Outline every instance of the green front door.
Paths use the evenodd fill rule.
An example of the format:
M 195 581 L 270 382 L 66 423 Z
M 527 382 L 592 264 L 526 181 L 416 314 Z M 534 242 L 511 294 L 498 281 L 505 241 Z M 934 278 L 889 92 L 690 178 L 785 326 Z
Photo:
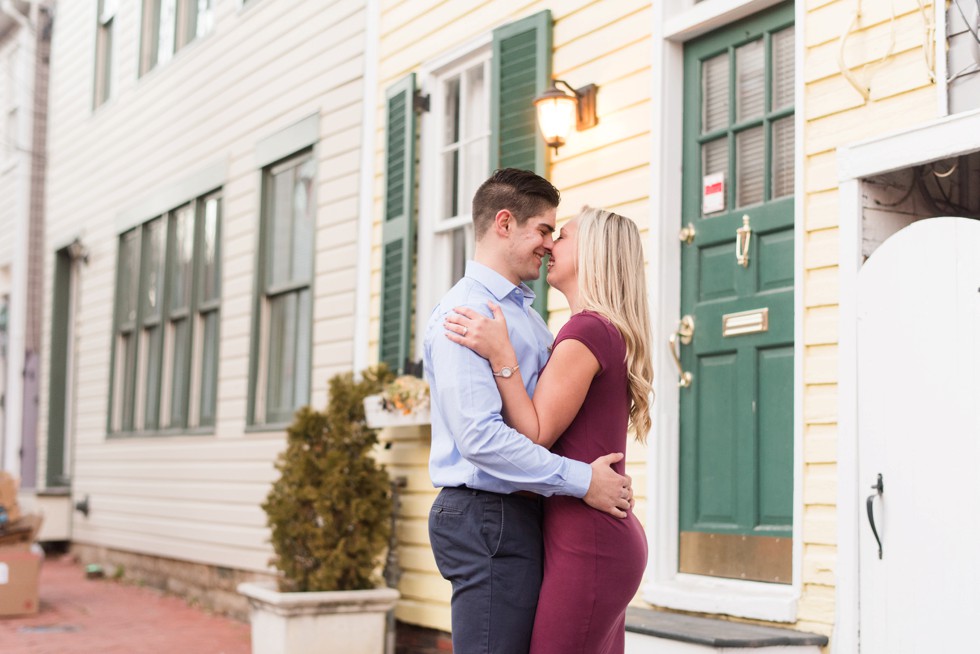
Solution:
M 681 314 L 693 319 L 693 338 L 685 346 L 678 340 L 682 369 L 692 374 L 688 386 L 680 388 L 680 514 L 679 572 L 791 584 L 792 556 L 794 310 L 794 5 L 786 3 L 701 37 L 685 46 L 683 189 Z

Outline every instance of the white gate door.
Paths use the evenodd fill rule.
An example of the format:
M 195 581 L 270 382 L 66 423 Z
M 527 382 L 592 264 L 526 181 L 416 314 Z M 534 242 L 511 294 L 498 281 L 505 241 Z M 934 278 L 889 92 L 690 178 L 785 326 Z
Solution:
M 978 651 L 976 635 L 980 616 L 980 275 L 980 221 L 958 218 L 919 220 L 890 238 L 870 257 L 860 273 L 858 295 L 858 399 L 859 479 L 862 496 L 860 535 L 860 654 L 944 653 Z M 881 547 L 871 528 L 867 498 Z M 880 474 L 882 491 L 876 489 Z

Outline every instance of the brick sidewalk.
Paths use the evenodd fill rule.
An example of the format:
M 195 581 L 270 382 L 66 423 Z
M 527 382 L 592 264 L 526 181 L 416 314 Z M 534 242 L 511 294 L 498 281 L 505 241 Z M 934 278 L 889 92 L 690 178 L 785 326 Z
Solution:
M 149 588 L 133 586 L 106 579 L 86 580 L 83 568 L 69 556 L 52 556 L 43 561 L 40 585 L 40 611 L 33 616 L 0 617 L 0 650 L 5 654 L 228 654 L 250 654 L 250 628 L 248 624 L 210 614 L 190 606 L 183 600 Z

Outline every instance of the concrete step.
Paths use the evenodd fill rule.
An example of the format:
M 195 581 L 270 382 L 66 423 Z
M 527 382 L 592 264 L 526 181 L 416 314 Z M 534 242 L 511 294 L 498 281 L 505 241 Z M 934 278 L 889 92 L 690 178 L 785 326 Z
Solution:
M 627 612 L 626 654 L 764 654 L 818 654 L 828 642 L 827 636 L 788 629 L 735 622 L 717 619 L 636 608 L 630 608 Z

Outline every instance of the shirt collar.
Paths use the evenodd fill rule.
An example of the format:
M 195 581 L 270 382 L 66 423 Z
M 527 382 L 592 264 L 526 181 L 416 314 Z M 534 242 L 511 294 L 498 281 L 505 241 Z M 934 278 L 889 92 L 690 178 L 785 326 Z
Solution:
M 472 260 L 466 262 L 465 276 L 478 282 L 488 289 L 498 301 L 502 301 L 506 298 L 514 295 L 514 290 L 519 288 L 524 300 L 523 304 L 526 308 L 531 305 L 536 296 L 533 290 L 522 282 L 516 286 L 498 272 L 487 266 Z

